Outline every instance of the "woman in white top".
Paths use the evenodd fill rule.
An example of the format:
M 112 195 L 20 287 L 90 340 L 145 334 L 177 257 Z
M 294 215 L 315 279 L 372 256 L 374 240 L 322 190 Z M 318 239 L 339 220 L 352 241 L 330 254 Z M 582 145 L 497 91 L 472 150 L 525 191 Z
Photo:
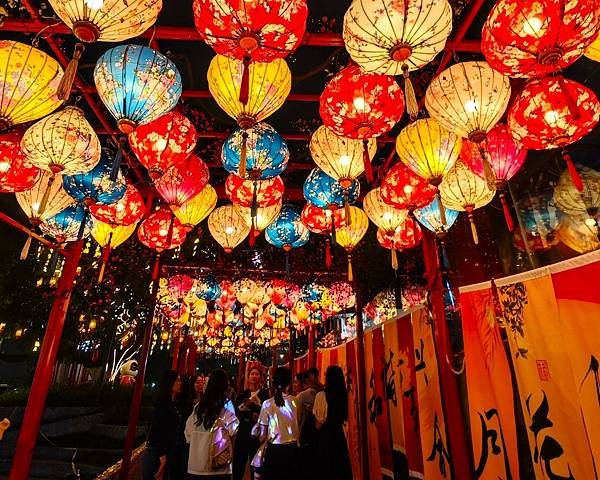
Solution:
M 298 441 L 299 437 L 298 418 L 298 408 L 296 398 L 287 394 L 287 390 L 291 382 L 291 371 L 284 367 L 279 367 L 273 377 L 273 384 L 276 390 L 274 396 L 265 401 L 262 405 L 257 424 L 260 428 L 259 438 L 261 442 L 267 442 L 264 458 L 262 476 L 263 480 L 297 480 L 298 468 Z
M 188 465 L 187 469 L 190 479 L 215 480 L 230 480 L 232 472 L 231 464 L 216 470 L 211 467 L 211 456 L 213 437 L 212 429 L 218 418 L 230 437 L 230 442 L 233 446 L 233 437 L 237 431 L 239 424 L 233 404 L 228 400 L 226 395 L 229 384 L 227 372 L 219 369 L 213 371 L 208 380 L 203 396 L 186 422 L 185 431 L 186 440 L 190 445 Z

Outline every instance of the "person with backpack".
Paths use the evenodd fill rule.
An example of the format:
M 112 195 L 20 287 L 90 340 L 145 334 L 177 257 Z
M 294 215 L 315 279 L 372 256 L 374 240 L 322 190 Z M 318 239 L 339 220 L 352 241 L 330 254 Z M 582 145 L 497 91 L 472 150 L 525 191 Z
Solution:
M 298 476 L 298 441 L 299 437 L 298 418 L 298 407 L 296 398 L 287 393 L 291 380 L 291 371 L 285 367 L 278 367 L 273 376 L 274 396 L 266 400 L 262 405 L 257 424 L 259 428 L 259 440 L 266 443 L 262 468 L 262 480 L 296 480 Z
M 203 396 L 186 422 L 185 431 L 186 440 L 190 445 L 188 464 L 187 470 L 189 479 L 214 480 L 231 480 L 233 453 L 233 440 L 239 425 L 232 402 L 227 397 L 229 379 L 227 373 L 221 369 L 216 369 L 210 375 Z

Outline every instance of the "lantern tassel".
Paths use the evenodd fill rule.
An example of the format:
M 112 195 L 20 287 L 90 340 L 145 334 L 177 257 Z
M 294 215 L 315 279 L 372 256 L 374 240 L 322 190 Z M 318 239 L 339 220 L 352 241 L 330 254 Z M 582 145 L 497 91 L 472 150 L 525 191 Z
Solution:
M 113 160 L 112 169 L 111 167 L 110 177 L 109 177 L 112 182 L 116 181 L 118 176 L 119 170 L 122 162 L 123 154 L 123 146 L 124 145 L 120 144 Z
M 394 271 L 397 271 L 398 269 L 398 260 L 397 253 L 395 248 L 392 248 L 391 251 L 391 265 Z
M 327 269 L 330 269 L 332 265 L 332 260 L 331 243 L 330 241 L 327 237 L 325 240 L 325 264 Z
M 471 226 L 471 230 L 473 241 L 478 246 L 479 242 L 478 234 L 472 211 L 471 210 L 468 214 L 468 218 Z
M 241 83 L 240 88 L 239 101 L 244 105 L 248 104 L 249 92 L 249 68 L 251 60 L 251 56 L 244 56 L 243 61 L 243 70 Z
M 29 252 L 32 241 L 32 237 L 28 236 L 25 243 L 24 244 L 22 250 L 20 254 L 20 260 L 26 260 L 27 257 Z
M 369 157 L 368 139 L 363 139 L 363 162 L 367 181 L 370 185 L 373 181 L 373 171 L 370 156 Z
M 490 164 L 486 153 L 484 148 L 480 144 L 479 148 L 479 152 L 481 157 L 483 167 L 484 175 L 488 188 L 491 190 L 495 189 L 496 177 L 495 173 L 492 168 Z
M 440 215 L 440 220 L 444 228 L 447 224 L 447 222 L 445 208 L 442 202 L 440 194 L 438 189 L 436 196 L 436 197 L 438 204 Z
M 41 216 L 45 210 L 48 202 L 51 189 L 51 187 L 55 179 L 55 175 L 53 173 L 48 179 L 46 190 L 45 190 L 39 205 L 37 213 L 41 218 Z
M 348 192 L 346 189 L 344 192 L 344 203 L 345 221 L 345 225 L 350 227 L 351 223 L 350 207 L 349 203 Z
M 514 224 L 512 216 L 510 211 L 510 207 L 506 198 L 504 191 L 499 194 L 502 205 L 505 219 L 507 226 L 509 232 L 513 232 L 514 228 Z
M 247 149 L 248 134 L 245 129 L 242 134 L 242 142 L 240 158 L 239 171 L 239 175 L 242 179 L 246 177 Z
M 73 56 L 66 68 L 57 89 L 57 97 L 61 100 L 68 100 L 77 71 L 80 59 L 84 49 L 84 45 L 81 43 L 76 43 Z
M 417 118 L 419 110 L 418 104 L 416 96 L 412 82 L 409 75 L 409 68 L 407 64 L 403 64 L 402 68 L 403 72 L 404 84 L 404 88 L 406 103 L 407 112 L 409 115 L 412 122 Z
M 352 259 L 351 254 L 348 254 L 348 263 L 347 270 L 348 282 L 353 282 L 354 278 L 353 272 Z
M 584 188 L 583 182 L 571 157 L 569 153 L 564 150 L 562 154 L 565 161 L 570 175 L 573 183 L 577 190 L 581 192 Z

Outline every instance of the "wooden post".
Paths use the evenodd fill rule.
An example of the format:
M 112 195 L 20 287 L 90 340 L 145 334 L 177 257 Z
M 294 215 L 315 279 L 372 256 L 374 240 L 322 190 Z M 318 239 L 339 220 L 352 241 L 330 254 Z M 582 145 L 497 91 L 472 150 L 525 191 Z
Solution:
M 48 323 L 40 350 L 38 360 L 20 430 L 9 476 L 9 480 L 25 480 L 29 479 L 29 474 L 33 452 L 37 438 L 48 392 L 51 382 L 53 371 L 66 317 L 81 256 L 84 241 L 79 240 L 67 246 L 65 263 L 57 287 L 54 300 L 49 316 Z
M 152 276 L 152 281 L 150 307 L 145 327 L 141 353 L 138 363 L 139 367 L 138 373 L 136 377 L 134 392 L 131 404 L 128 427 L 121 466 L 119 473 L 119 480 L 128 480 L 131 458 L 133 450 L 137 425 L 143 392 L 144 386 L 145 371 L 152 341 L 154 310 L 158 294 L 160 274 L 160 254 L 156 253 Z
M 311 323 L 308 330 L 308 365 L 310 369 L 316 366 L 316 360 L 315 337 L 315 329 L 313 324 Z

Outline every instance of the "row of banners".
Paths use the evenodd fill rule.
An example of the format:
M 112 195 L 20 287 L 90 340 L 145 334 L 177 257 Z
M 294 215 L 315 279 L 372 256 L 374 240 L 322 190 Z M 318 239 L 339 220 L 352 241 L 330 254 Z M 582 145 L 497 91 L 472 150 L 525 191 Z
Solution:
M 464 341 L 467 399 L 473 461 L 473 479 L 593 480 L 598 478 L 594 459 L 600 457 L 600 251 L 567 262 L 496 281 L 462 288 L 460 298 Z M 444 405 L 439 369 L 451 367 L 437 359 L 432 319 L 425 309 L 419 309 L 365 332 L 365 346 L 368 450 L 371 480 L 390 479 L 465 480 L 454 475 L 445 414 L 456 414 L 456 406 Z M 329 365 L 340 365 L 346 374 L 351 406 L 347 434 L 355 478 L 360 480 L 360 462 L 356 360 L 356 339 L 337 347 L 317 351 L 317 366 L 323 375 Z M 295 360 L 297 371 L 308 368 L 307 356 Z M 522 450 L 527 443 L 530 452 Z

